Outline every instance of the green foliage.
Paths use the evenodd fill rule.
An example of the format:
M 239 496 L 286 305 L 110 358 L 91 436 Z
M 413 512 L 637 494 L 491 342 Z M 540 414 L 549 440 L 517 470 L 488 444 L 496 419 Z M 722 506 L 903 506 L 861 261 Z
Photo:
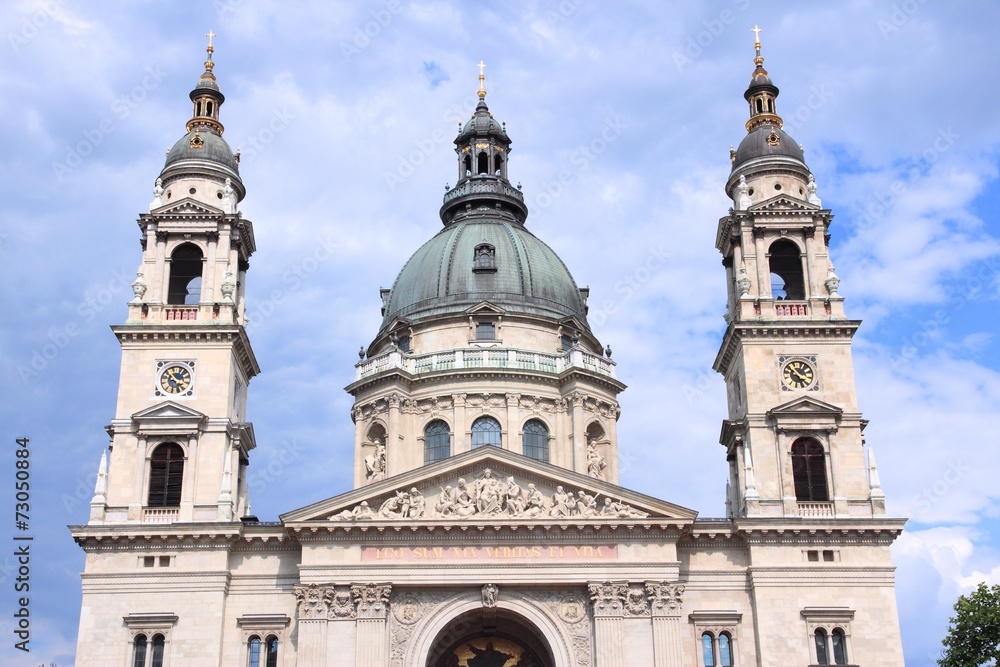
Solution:
M 942 657 L 937 663 L 942 667 L 979 667 L 983 665 L 1000 665 L 1000 584 L 989 587 L 982 582 L 975 591 L 966 596 L 960 596 L 954 607 L 955 616 L 950 619 L 948 634 L 943 641 L 945 649 Z

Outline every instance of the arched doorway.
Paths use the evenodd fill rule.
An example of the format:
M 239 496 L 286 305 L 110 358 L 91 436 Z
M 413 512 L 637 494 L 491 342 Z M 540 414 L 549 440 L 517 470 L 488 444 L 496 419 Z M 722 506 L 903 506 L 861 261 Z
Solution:
M 480 609 L 467 612 L 453 619 L 438 634 L 428 655 L 425 667 L 551 667 L 555 664 L 548 644 L 542 633 L 524 618 L 508 610 L 497 608 L 487 613 Z

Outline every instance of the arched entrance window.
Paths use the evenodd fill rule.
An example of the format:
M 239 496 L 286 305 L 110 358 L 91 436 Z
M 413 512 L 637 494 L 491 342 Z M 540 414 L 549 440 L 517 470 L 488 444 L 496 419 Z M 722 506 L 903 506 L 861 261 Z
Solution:
M 184 460 L 184 453 L 181 447 L 175 443 L 165 443 L 160 445 L 153 451 L 150 462 L 150 471 L 148 507 L 180 507 Z
M 485 416 L 479 418 L 473 423 L 471 431 L 471 448 L 473 449 L 487 445 L 492 446 L 501 447 L 501 427 L 498 421 L 492 417 Z
M 177 247 L 171 255 L 169 284 L 167 301 L 169 305 L 194 305 L 199 304 L 202 279 L 203 257 L 201 250 L 195 245 L 188 242 Z
M 426 661 L 426 667 L 452 667 L 456 665 L 472 667 L 504 667 L 516 665 L 524 667 L 551 667 L 554 663 L 549 645 L 538 629 L 521 617 L 507 610 L 496 608 L 496 617 L 487 628 L 481 612 L 468 612 L 453 620 L 436 638 Z
M 796 498 L 798 502 L 829 502 L 829 497 L 826 470 L 826 458 L 822 445 L 813 438 L 800 438 L 794 442 L 791 449 L 792 469 Z
M 806 299 L 802 261 L 798 247 L 792 242 L 788 240 L 779 240 L 770 246 L 769 253 L 769 271 L 771 275 L 772 294 L 776 299 L 797 300 L 802 300 Z
M 477 174 L 489 174 L 489 158 L 486 152 L 480 152 L 477 157 Z

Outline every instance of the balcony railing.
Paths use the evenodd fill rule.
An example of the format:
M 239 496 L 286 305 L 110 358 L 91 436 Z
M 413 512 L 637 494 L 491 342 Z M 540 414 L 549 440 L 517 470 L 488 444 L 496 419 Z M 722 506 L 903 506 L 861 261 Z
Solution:
M 458 185 L 446 193 L 444 197 L 444 203 L 447 203 L 457 198 L 468 195 L 475 194 L 498 194 L 507 196 L 523 202 L 524 198 L 523 193 L 519 190 L 510 186 L 507 184 L 494 178 L 478 178 L 474 177 Z
M 360 380 L 394 368 L 402 369 L 414 375 L 460 369 L 505 368 L 556 374 L 570 368 L 580 368 L 612 378 L 616 377 L 613 360 L 577 348 L 560 354 L 553 354 L 506 348 L 465 348 L 430 354 L 414 355 L 393 351 L 359 362 L 356 366 L 356 380 Z
M 164 310 L 165 320 L 171 321 L 192 320 L 197 320 L 199 306 L 176 306 L 174 307 L 165 307 Z
M 146 508 L 143 512 L 143 523 L 148 523 L 163 524 L 177 522 L 179 514 L 179 508 Z
M 834 506 L 832 502 L 798 502 L 799 517 L 834 517 Z
M 809 306 L 808 302 L 775 301 L 774 304 L 775 317 L 800 317 L 809 315 Z

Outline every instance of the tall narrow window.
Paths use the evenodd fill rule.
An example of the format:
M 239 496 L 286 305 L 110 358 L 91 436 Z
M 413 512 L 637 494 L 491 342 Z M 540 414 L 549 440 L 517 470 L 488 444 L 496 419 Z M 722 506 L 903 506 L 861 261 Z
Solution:
M 466 155 L 463 161 L 464 172 L 463 177 L 467 177 L 472 175 L 471 168 L 472 170 L 472 163 L 471 156 Z
M 191 243 L 185 243 L 174 250 L 170 263 L 170 275 L 168 291 L 168 304 L 173 305 L 198 304 L 200 297 L 203 262 L 201 249 Z
M 254 636 L 250 638 L 248 645 L 248 667 L 261 667 L 260 661 L 261 647 L 261 638 Z
M 184 463 L 184 454 L 182 448 L 175 443 L 164 443 L 157 447 L 153 452 L 150 463 L 150 477 L 148 507 L 180 507 L 181 493 Z
M 140 634 L 135 637 L 133 644 L 133 656 L 132 667 L 145 667 L 146 663 L 146 657 L 148 641 L 146 635 Z
M 791 449 L 792 469 L 796 498 L 798 502 L 829 502 L 829 495 L 827 482 L 825 453 L 821 444 L 812 438 L 801 438 L 794 442 Z
M 549 434 L 547 427 L 541 421 L 533 419 L 524 424 L 522 442 L 522 450 L 524 455 L 543 462 L 548 462 L 549 458 L 549 442 L 548 438 Z
M 815 644 L 817 659 L 817 664 L 822 665 L 830 665 L 827 648 L 827 636 L 825 631 L 821 628 L 815 631 Z
M 450 442 L 450 428 L 444 421 L 436 420 L 427 425 L 424 431 L 424 462 L 427 464 L 444 459 L 450 456 L 451 451 Z
M 770 246 L 769 253 L 769 271 L 771 275 L 772 287 L 772 295 L 776 298 L 780 298 L 792 300 L 802 300 L 806 299 L 802 261 L 798 247 L 792 242 L 788 240 L 779 240 Z
M 477 157 L 477 174 L 489 174 L 489 158 L 486 152 L 480 152 Z
M 153 637 L 152 641 L 150 661 L 150 667 L 163 667 L 165 643 L 165 639 L 162 634 L 158 634 Z
M 278 639 L 274 635 L 267 638 L 265 645 L 266 658 L 265 663 L 265 667 L 277 667 L 278 649 Z
M 473 272 L 496 272 L 495 254 L 495 250 L 493 246 L 488 244 L 481 244 L 474 249 L 474 257 Z
M 495 340 L 496 334 L 495 324 L 492 322 L 478 322 L 476 325 L 476 340 Z
M 702 663 L 704 667 L 716 667 L 714 648 L 713 635 L 708 632 L 702 633 Z
M 495 170 L 495 175 L 505 177 L 504 165 L 504 161 L 501 155 L 497 154 L 495 157 L 495 163 L 496 167 Z
M 498 421 L 491 417 L 480 417 L 472 424 L 472 438 L 471 447 L 473 449 L 484 446 L 492 446 L 501 447 L 501 427 Z
M 838 628 L 833 630 L 830 636 L 832 651 L 835 665 L 847 665 L 847 660 L 845 638 L 844 632 Z
M 719 659 L 720 667 L 733 667 L 731 641 L 730 635 L 724 632 L 719 634 L 718 640 L 719 650 Z

